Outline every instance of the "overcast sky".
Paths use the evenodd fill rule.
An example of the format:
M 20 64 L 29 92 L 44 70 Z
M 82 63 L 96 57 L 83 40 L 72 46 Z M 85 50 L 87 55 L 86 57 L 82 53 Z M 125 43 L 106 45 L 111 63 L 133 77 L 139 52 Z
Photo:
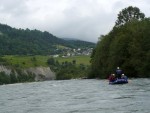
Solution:
M 20 28 L 27 29 L 25 28 L 33 29 L 37 29 L 43 31 L 47 31 L 58 37 L 63 38 L 74 38 L 88 41 L 97 42 L 99 36 L 107 34 L 112 28 L 114 25 L 117 18 L 117 15 L 122 9 L 132 5 L 137 7 L 147 16 L 145 17 L 150 17 L 150 0 L 0 0 L 0 23 L 9 25 L 16 28 Z

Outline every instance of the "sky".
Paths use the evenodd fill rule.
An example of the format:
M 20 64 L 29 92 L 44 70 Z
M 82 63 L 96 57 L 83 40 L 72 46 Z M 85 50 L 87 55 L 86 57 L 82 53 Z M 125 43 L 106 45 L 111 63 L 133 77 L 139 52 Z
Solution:
M 104 35 L 108 33 L 113 27 L 117 18 L 117 14 L 123 9 L 129 6 L 135 6 L 139 8 L 145 15 L 146 17 L 150 17 L 150 0 L 1 0 L 0 7 L 0 23 L 5 24 L 6 24 L 12 27 L 25 29 L 28 28 L 32 30 L 35 29 L 43 31 L 47 31 L 52 34 L 60 38 L 70 38 L 83 40 L 93 42 L 97 42 L 100 35 Z

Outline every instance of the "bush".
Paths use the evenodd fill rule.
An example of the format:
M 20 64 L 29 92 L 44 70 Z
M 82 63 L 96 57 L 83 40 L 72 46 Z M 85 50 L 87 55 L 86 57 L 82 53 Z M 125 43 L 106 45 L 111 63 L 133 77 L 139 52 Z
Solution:
M 5 72 L 0 72 L 0 82 L 1 86 L 3 84 L 9 84 L 10 82 L 10 76 L 5 74 Z

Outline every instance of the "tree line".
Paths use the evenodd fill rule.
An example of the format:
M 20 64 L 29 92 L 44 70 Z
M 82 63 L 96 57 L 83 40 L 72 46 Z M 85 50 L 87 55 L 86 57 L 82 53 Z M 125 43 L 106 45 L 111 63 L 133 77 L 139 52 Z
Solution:
M 115 70 L 118 66 L 122 68 L 125 74 L 130 77 L 150 77 L 150 26 L 150 18 L 146 18 L 144 14 L 144 13 L 141 12 L 139 8 L 130 6 L 129 7 L 124 9 L 118 14 L 118 18 L 113 28 L 109 33 L 105 35 L 101 35 L 95 49 L 93 51 L 91 58 L 91 70 L 89 74 L 89 78 L 96 78 L 94 77 L 103 78 L 107 78 L 107 77 L 110 73 L 114 73 Z

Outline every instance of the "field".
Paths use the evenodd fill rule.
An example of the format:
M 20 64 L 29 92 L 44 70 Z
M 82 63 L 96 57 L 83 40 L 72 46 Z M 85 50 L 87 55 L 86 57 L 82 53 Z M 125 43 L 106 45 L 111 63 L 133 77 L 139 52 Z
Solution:
M 48 58 L 50 58 L 50 56 L 11 56 L 10 55 L 2 57 L 7 60 L 5 61 L 9 62 L 7 63 L 13 66 L 24 68 L 34 67 L 41 66 L 46 66 L 44 67 L 48 66 L 47 63 Z M 90 65 L 90 56 L 73 56 L 75 57 L 70 57 L 64 58 L 60 57 L 54 58 L 56 60 L 60 63 L 67 61 L 68 62 L 73 62 L 71 61 L 76 60 L 76 64 L 79 64 Z
M 73 62 L 71 61 L 76 60 L 76 64 L 79 64 L 90 65 L 90 56 L 76 56 L 72 57 L 68 57 L 64 58 L 60 57 L 54 59 L 58 60 L 59 63 L 66 62 L 64 61 Z

